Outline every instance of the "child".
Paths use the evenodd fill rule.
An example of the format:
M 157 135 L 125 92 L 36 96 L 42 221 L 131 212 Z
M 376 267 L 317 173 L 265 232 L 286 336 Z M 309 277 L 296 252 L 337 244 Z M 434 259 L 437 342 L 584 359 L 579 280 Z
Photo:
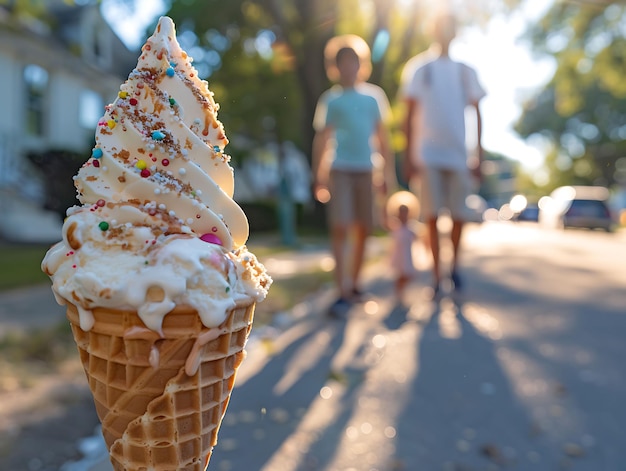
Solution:
M 391 171 L 392 161 L 387 128 L 385 122 L 390 114 L 390 106 L 383 90 L 378 86 L 365 82 L 371 71 L 370 52 L 366 42 L 360 37 L 352 35 L 343 35 L 331 39 L 325 48 L 325 57 L 329 79 L 338 83 L 320 97 L 316 108 L 313 125 L 316 131 L 313 147 L 313 173 L 315 180 L 315 196 L 321 202 L 327 203 L 332 252 L 335 259 L 335 283 L 339 296 L 330 309 L 331 315 L 340 317 L 360 295 L 359 281 L 365 254 L 366 239 L 371 233 L 373 222 L 372 154 L 377 151 L 384 157 L 386 171 Z M 348 259 L 353 262 L 348 267 Z
M 417 238 L 417 234 L 411 225 L 415 220 L 418 204 L 417 200 L 411 193 L 405 192 L 398 192 L 389 201 L 387 206 L 394 217 L 390 222 L 392 241 L 391 260 L 391 264 L 395 277 L 395 293 L 398 299 L 401 300 L 405 289 L 408 283 L 416 276 L 417 272 L 414 261 L 413 252 L 413 245 Z

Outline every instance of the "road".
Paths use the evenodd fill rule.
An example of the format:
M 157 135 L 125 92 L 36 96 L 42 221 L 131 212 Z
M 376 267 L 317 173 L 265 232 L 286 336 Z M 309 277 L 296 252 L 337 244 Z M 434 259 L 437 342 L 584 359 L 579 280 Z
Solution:
M 544 231 L 531 224 L 487 223 L 466 232 L 463 268 L 467 286 L 463 298 L 429 301 L 426 274 L 412 286 L 404 305 L 393 302 L 388 271 L 380 262 L 368 268 L 370 300 L 353 308 L 345 322 L 314 314 L 330 301 L 328 293 L 311 304 L 310 315 L 303 315 L 277 336 L 260 335 L 251 342 L 249 356 L 243 364 L 210 466 L 214 471 L 416 471 L 494 471 L 503 469 L 537 471 L 623 471 L 626 467 L 626 407 L 623 399 L 626 393 L 626 249 L 626 233 L 610 234 L 585 231 Z M 109 465 L 92 469 L 111 469 Z
M 387 471 L 391 470 L 458 471 L 509 469 L 540 471 L 557 470 L 618 471 L 626 469 L 626 408 L 623 401 L 626 385 L 624 358 L 626 354 L 626 255 L 624 234 L 577 231 L 545 232 L 535 225 L 487 224 L 467 233 L 464 266 L 467 288 L 465 299 L 456 303 L 446 297 L 437 304 L 429 301 L 423 284 L 417 283 L 410 294 L 411 309 L 397 308 L 389 297 L 389 283 L 378 266 L 371 281 L 372 300 L 352 312 L 346 323 L 313 318 L 295 325 L 270 346 L 274 353 L 266 361 L 248 362 L 235 391 L 210 468 L 217 470 L 322 470 Z

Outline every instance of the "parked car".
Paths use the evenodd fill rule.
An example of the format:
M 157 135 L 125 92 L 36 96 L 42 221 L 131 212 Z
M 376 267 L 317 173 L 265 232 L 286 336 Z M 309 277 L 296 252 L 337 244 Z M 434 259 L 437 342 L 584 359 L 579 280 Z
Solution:
M 540 201 L 539 222 L 544 226 L 555 228 L 575 227 L 579 228 L 600 229 L 610 232 L 614 224 L 608 204 L 609 193 L 606 188 L 597 186 L 564 186 L 556 189 L 547 198 Z
M 529 204 L 516 215 L 513 220 L 520 221 L 524 221 L 537 222 L 539 218 L 539 206 L 536 204 Z

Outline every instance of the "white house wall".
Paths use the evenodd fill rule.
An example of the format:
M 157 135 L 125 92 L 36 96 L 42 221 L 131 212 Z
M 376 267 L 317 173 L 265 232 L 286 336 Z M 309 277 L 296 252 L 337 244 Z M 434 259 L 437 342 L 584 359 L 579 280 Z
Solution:
M 21 69 L 11 57 L 4 54 L 0 50 L 0 90 L 9 90 L 12 92 L 3 94 L 3 111 L 0 115 L 0 138 L 11 136 L 15 137 L 21 133 L 22 126 L 23 106 L 22 97 L 19 92 L 22 88 L 21 75 Z
M 85 87 L 83 80 L 77 79 L 65 72 L 58 71 L 50 77 L 48 103 L 47 109 L 48 113 L 48 142 L 50 147 L 70 150 L 83 151 L 87 150 L 91 140 L 95 134 L 95 125 L 90 129 L 82 128 L 79 119 L 79 113 L 81 93 Z
M 130 53 L 98 14 L 98 5 L 94 4 L 79 26 L 81 38 L 77 43 L 79 49 L 65 45 L 57 38 L 29 31 L 0 15 L 0 90 L 4 90 L 0 115 L 0 214 L 4 215 L 0 223 L 0 239 L 36 242 L 59 240 L 60 234 L 60 218 L 41 209 L 44 194 L 42 180 L 26 156 L 30 151 L 61 150 L 72 150 L 86 153 L 85 160 L 89 158 L 89 147 L 93 142 L 97 119 L 104 114 L 104 108 L 89 126 L 81 122 L 81 96 L 83 91 L 90 90 L 101 96 L 103 106 L 114 99 L 122 82 L 132 68 L 137 53 Z M 48 81 L 44 107 L 44 130 L 42 136 L 31 136 L 26 131 L 26 92 L 23 77 L 24 67 L 32 63 L 48 71 Z M 100 39 L 99 50 L 105 54 L 95 58 L 85 47 L 85 38 Z M 89 28 L 95 29 L 95 35 L 90 33 Z M 28 229 L 24 222 L 28 220 Z

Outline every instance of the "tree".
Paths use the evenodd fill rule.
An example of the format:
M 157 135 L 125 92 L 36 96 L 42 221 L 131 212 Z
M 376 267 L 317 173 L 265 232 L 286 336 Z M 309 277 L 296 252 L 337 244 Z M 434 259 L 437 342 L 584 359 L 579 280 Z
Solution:
M 167 14 L 173 18 L 181 31 L 181 42 L 192 31 L 190 55 L 201 63 L 199 73 L 205 72 L 218 99 L 225 106 L 221 116 L 228 129 L 259 139 L 266 138 L 268 125 L 282 138 L 292 140 L 306 151 L 310 150 L 313 134 L 311 124 L 317 98 L 329 85 L 323 66 L 323 51 L 325 44 L 332 35 L 351 32 L 363 36 L 370 44 L 378 47 L 372 79 L 383 86 L 390 96 L 396 95 L 401 66 L 411 56 L 427 46 L 417 19 L 424 16 L 424 4 L 418 1 L 407 3 L 394 0 L 373 0 L 366 2 L 355 0 L 230 0 L 174 1 Z
M 626 183 L 625 161 L 621 160 L 626 153 L 626 81 L 622 80 L 626 64 L 626 39 L 624 35 L 626 6 L 606 0 L 589 0 L 585 2 L 557 2 L 529 34 L 535 49 L 540 53 L 554 57 L 557 67 L 552 79 L 533 101 L 526 104 L 516 129 L 524 138 L 534 134 L 543 135 L 552 145 L 553 149 L 546 161 L 550 174 L 550 188 L 566 183 L 609 185 L 616 182 Z

